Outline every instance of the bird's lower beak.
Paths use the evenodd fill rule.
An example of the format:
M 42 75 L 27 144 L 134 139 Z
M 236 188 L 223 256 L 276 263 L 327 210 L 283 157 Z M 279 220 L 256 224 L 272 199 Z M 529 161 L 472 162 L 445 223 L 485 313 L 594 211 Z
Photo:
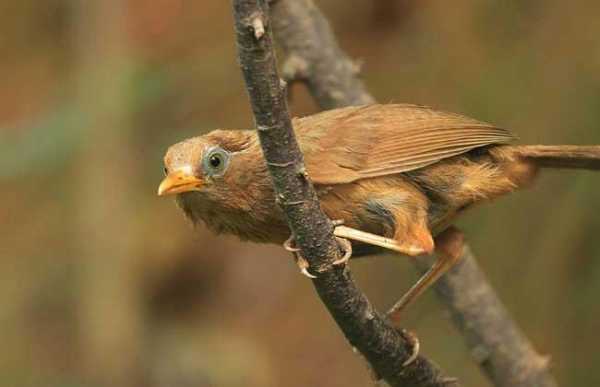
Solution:
M 182 171 L 174 171 L 166 176 L 160 184 L 158 188 L 158 195 L 161 196 L 186 192 L 197 190 L 202 186 L 202 181 L 198 178 Z

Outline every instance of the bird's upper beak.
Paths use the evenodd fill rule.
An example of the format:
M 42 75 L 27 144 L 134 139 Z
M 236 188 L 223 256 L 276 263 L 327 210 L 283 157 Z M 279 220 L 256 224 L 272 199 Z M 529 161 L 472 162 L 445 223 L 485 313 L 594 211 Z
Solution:
M 202 186 L 202 180 L 191 174 L 183 170 L 178 170 L 170 173 L 163 179 L 158 188 L 158 195 L 161 196 L 186 192 L 197 190 Z

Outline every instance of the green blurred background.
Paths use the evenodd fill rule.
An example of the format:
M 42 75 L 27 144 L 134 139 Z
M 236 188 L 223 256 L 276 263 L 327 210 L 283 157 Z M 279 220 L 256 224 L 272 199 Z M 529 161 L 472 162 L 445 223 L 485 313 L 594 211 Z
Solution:
M 366 386 L 372 383 L 364 362 L 350 349 L 311 287 L 282 248 L 241 243 L 231 237 L 214 237 L 202 228 L 193 231 L 171 201 L 155 195 L 162 173 L 162 155 L 169 144 L 216 127 L 248 128 L 253 122 L 236 59 L 230 1 L 154 0 L 44 0 L 0 0 L 0 386 Z M 324 0 L 317 2 L 329 17 L 344 49 L 363 62 L 363 79 L 379 101 L 420 103 L 462 113 L 515 130 L 523 143 L 600 144 L 600 2 L 547 0 L 452 1 Z M 600 272 L 600 175 L 587 172 L 548 172 L 531 189 L 477 208 L 460 221 L 481 264 L 514 317 L 541 353 L 551 355 L 553 371 L 563 386 L 599 386 Z M 469 386 L 487 386 L 444 309 L 430 293 L 409 311 L 405 325 L 419 333 L 423 351 Z M 384 257 L 351 263 L 356 278 L 373 301 L 382 309 L 394 302 L 417 276 L 405 259 Z M 293 86 L 291 108 L 297 116 L 318 110 L 301 85 Z

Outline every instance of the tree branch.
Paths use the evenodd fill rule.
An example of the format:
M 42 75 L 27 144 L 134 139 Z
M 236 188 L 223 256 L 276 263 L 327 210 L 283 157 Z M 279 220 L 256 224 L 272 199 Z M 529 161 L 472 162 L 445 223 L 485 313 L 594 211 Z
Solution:
M 276 32 L 277 41 L 287 55 L 282 67 L 282 74 L 287 81 L 305 81 L 311 93 L 323 109 L 330 109 L 342 106 L 369 104 L 374 103 L 375 99 L 368 93 L 363 83 L 357 76 L 361 66 L 350 59 L 347 55 L 339 46 L 328 22 L 312 1 L 283 1 L 275 0 L 273 6 L 273 27 Z
M 278 200 L 304 257 L 308 260 L 312 272 L 319 274 L 313 283 L 319 295 L 351 344 L 359 350 L 369 362 L 375 372 L 393 386 L 423 386 L 440 387 L 448 384 L 449 379 L 444 377 L 436 366 L 422 356 L 406 367 L 401 366 L 411 355 L 411 344 L 381 317 L 354 283 L 347 267 L 334 267 L 331 263 L 339 254 L 339 249 L 333 235 L 331 222 L 322 212 L 315 192 L 305 173 L 302 154 L 295 138 L 285 96 L 285 89 L 278 76 L 272 42 L 271 28 L 266 0 L 234 0 L 233 4 L 239 59 L 246 83 L 263 152 L 268 165 Z
M 461 261 L 450 273 L 441 278 L 435 286 L 436 292 L 442 301 L 451 311 L 455 324 L 465 337 L 466 342 L 475 360 L 482 368 L 497 387 L 523 387 L 527 386 L 554 387 L 556 383 L 549 373 L 547 359 L 537 354 L 528 340 L 512 320 L 480 269 L 470 249 L 466 245 Z M 288 58 L 287 63 L 300 60 L 303 70 L 302 74 L 313 96 L 323 109 L 374 102 L 373 98 L 358 79 L 351 60 L 339 47 L 326 19 L 311 0 L 277 0 L 273 5 L 273 26 L 280 45 Z M 423 260 L 414 260 L 422 271 L 429 262 Z
M 468 246 L 464 246 L 464 250 L 461 261 L 436 284 L 435 291 L 444 304 L 450 309 L 454 323 L 462 333 L 474 359 L 497 387 L 553 387 L 558 386 L 548 370 L 549 358 L 537 354 L 528 339 L 512 320 L 478 265 L 474 255 Z M 421 272 L 426 270 L 426 262 L 419 262 Z

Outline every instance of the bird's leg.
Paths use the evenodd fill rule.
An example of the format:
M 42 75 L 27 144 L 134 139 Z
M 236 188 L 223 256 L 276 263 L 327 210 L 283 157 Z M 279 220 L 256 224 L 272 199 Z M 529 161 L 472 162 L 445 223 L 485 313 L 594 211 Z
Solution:
M 386 314 L 389 319 L 394 323 L 398 323 L 401 317 L 401 313 L 421 295 L 426 290 L 432 285 L 444 274 L 457 263 L 462 255 L 464 238 L 462 233 L 454 227 L 450 227 L 435 238 L 436 249 L 436 254 L 437 258 L 434 264 L 401 298 Z
M 405 255 L 414 256 L 420 255 L 426 252 L 426 250 L 416 245 L 408 245 L 400 243 L 393 239 L 362 231 L 356 229 L 341 225 L 340 220 L 333 223 L 335 227 L 334 234 L 336 237 L 353 240 L 385 248 Z

